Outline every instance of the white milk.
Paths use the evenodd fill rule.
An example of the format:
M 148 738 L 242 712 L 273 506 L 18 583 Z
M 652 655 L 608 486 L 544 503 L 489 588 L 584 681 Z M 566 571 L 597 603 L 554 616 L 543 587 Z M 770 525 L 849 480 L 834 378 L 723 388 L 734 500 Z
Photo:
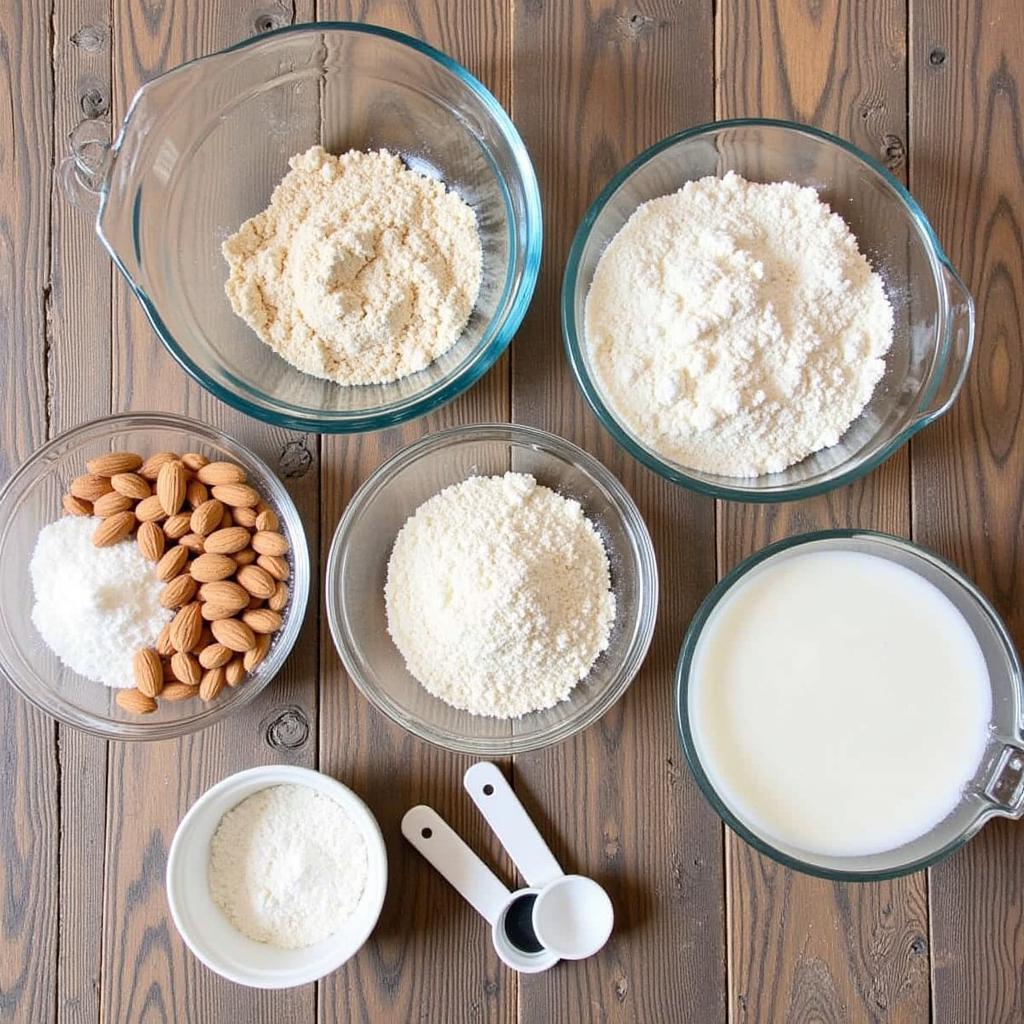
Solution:
M 974 634 L 955 606 L 933 585 L 910 570 L 871 554 L 819 550 L 767 564 L 734 589 L 709 618 L 695 654 L 689 697 L 691 728 L 703 769 L 734 814 L 757 833 L 798 849 L 829 856 L 856 856 L 892 850 L 930 830 L 954 808 L 983 756 L 991 713 L 991 692 L 984 658 Z

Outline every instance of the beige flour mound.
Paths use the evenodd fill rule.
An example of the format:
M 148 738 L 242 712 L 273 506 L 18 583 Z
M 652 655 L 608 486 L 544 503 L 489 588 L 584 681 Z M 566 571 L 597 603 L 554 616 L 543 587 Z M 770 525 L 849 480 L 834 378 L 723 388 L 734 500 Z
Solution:
M 440 183 L 407 169 L 392 153 L 351 151 L 337 157 L 316 146 L 290 160 L 291 169 L 274 191 L 268 208 L 247 221 L 221 247 L 231 270 L 225 289 L 233 308 L 271 348 L 301 371 L 345 385 L 387 383 L 423 369 L 454 346 L 469 318 L 480 286 L 482 251 L 474 213 L 466 203 Z

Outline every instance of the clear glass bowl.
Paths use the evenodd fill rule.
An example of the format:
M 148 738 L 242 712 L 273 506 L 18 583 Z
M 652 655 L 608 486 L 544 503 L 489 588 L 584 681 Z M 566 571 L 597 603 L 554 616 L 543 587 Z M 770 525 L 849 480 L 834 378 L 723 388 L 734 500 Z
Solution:
M 1024 813 L 1024 699 L 1021 662 L 998 614 L 973 584 L 938 556 L 908 541 L 891 535 L 855 530 L 808 533 L 769 546 L 744 561 L 718 583 L 701 606 L 688 629 L 677 668 L 676 715 L 685 755 L 701 791 L 715 810 L 738 835 L 762 853 L 798 871 L 840 881 L 871 881 L 895 877 L 928 867 L 953 853 L 994 816 L 1020 818 Z M 992 692 L 992 716 L 987 747 L 973 780 L 968 784 L 956 809 L 931 831 L 896 849 L 868 856 L 846 857 L 822 856 L 782 845 L 759 834 L 736 815 L 705 772 L 690 724 L 689 681 L 693 658 L 704 627 L 717 604 L 748 575 L 765 565 L 806 553 L 811 550 L 836 550 L 860 552 L 884 558 L 915 572 L 938 588 L 959 610 L 975 634 L 986 661 Z
M 518 753 L 557 743 L 590 725 L 621 697 L 639 670 L 650 644 L 656 615 L 658 587 L 656 563 L 649 533 L 636 505 L 617 479 L 594 458 L 565 440 L 533 428 L 507 424 L 463 426 L 433 434 L 405 448 L 381 466 L 355 493 L 333 536 L 326 569 L 325 600 L 333 641 L 351 678 L 376 707 L 416 736 L 452 750 L 490 756 Z M 553 708 L 510 721 L 478 716 L 451 707 L 429 693 L 409 672 L 387 631 L 384 593 L 387 565 L 396 535 L 419 505 L 447 486 L 479 474 L 531 473 L 540 483 L 579 502 L 600 533 L 608 552 L 617 611 L 609 646 L 567 699 Z
M 73 199 L 99 205 L 96 229 L 172 355 L 200 384 L 236 409 L 279 426 L 321 432 L 357 432 L 390 426 L 435 410 L 477 381 L 505 349 L 522 319 L 536 283 L 541 251 L 541 209 L 536 177 L 522 141 L 504 110 L 482 84 L 450 58 L 413 38 L 373 26 L 330 22 L 283 28 L 181 66 L 147 83 L 136 95 L 112 148 L 87 133 L 75 137 L 64 178 Z M 347 387 L 305 375 L 276 355 L 234 314 L 224 293 L 227 270 L 220 244 L 245 220 L 266 207 L 292 156 L 319 142 L 332 152 L 383 147 L 399 153 L 412 168 L 443 180 L 474 208 L 483 245 L 483 281 L 472 317 L 456 346 L 427 369 L 391 384 Z
M 281 483 L 260 459 L 222 432 L 179 416 L 138 413 L 102 418 L 70 430 L 39 449 L 8 482 L 0 493 L 0 608 L 0 671 L 23 696 L 57 720 L 106 738 L 125 740 L 153 740 L 180 736 L 205 728 L 253 700 L 276 675 L 296 641 L 304 617 L 310 582 L 309 554 L 304 531 L 295 505 Z M 65 668 L 42 640 L 31 621 L 31 589 L 29 566 L 39 529 L 63 515 L 61 500 L 72 479 L 85 471 L 85 462 L 97 455 L 114 450 L 131 450 L 143 455 L 158 451 L 199 452 L 211 459 L 236 461 L 280 518 L 282 531 L 290 541 L 291 595 L 281 630 L 275 635 L 267 658 L 239 687 L 227 688 L 209 705 L 201 701 L 159 702 L 158 711 L 142 717 L 125 712 L 114 700 L 116 691 Z
M 949 409 L 963 384 L 973 344 L 974 310 L 972 298 L 950 264 L 924 214 L 905 188 L 882 166 L 846 142 L 817 129 L 788 122 L 753 119 L 711 123 L 673 135 L 644 152 L 617 174 L 589 209 L 573 242 L 563 281 L 562 322 L 568 356 L 582 391 L 605 427 L 632 456 L 671 481 L 720 498 L 757 502 L 799 499 L 825 492 L 861 477 L 893 453 L 915 433 Z M 736 478 L 704 473 L 666 459 L 630 431 L 606 404 L 593 371 L 585 339 L 585 302 L 597 263 L 607 245 L 641 203 L 676 191 L 688 181 L 707 176 L 723 176 L 730 169 L 755 182 L 789 181 L 815 188 L 826 203 L 846 220 L 874 269 L 881 274 L 895 315 L 894 341 L 886 360 L 886 371 L 867 407 L 836 445 L 812 455 L 783 472 L 754 478 Z

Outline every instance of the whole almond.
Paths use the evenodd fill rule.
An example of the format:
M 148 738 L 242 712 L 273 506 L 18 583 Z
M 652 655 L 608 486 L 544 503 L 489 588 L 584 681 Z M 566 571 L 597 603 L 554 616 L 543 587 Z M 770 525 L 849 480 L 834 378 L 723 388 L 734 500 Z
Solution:
M 166 683 L 160 695 L 161 700 L 176 702 L 193 698 L 199 694 L 199 687 L 195 685 L 190 685 L 176 680 L 171 682 Z
M 184 547 L 195 555 L 202 555 L 205 549 L 204 538 L 197 534 L 191 532 L 186 534 L 178 539 L 178 544 Z
M 256 560 L 256 564 L 263 568 L 273 577 L 279 581 L 287 581 L 289 574 L 289 568 L 287 560 L 283 557 L 270 555 L 260 554 Z
M 204 620 L 211 623 L 215 621 L 236 617 L 240 610 L 236 607 L 218 605 L 209 601 L 204 601 L 201 606 L 201 613 Z
M 224 507 L 218 499 L 209 499 L 197 506 L 192 513 L 190 519 L 191 531 L 205 538 L 215 531 L 219 532 L 219 526 L 223 515 Z
M 179 540 L 191 531 L 190 520 L 190 515 L 187 513 L 179 513 L 167 518 L 163 524 L 163 530 L 166 536 L 173 540 Z
M 226 666 L 235 653 L 229 648 L 219 643 L 215 642 L 204 647 L 200 652 L 198 657 L 199 663 L 203 669 L 207 669 Z
M 207 486 L 195 479 L 188 481 L 186 488 L 186 502 L 190 508 L 195 509 L 209 499 L 209 492 Z
M 240 567 L 253 564 L 257 559 L 257 554 L 250 546 L 232 555 Z
M 241 653 L 252 649 L 256 643 L 255 632 L 246 624 L 236 619 L 229 618 L 212 622 L 211 628 L 217 641 L 232 650 Z
M 185 470 L 183 464 L 177 459 L 166 462 L 160 466 L 156 483 L 156 493 L 165 512 L 168 516 L 176 514 L 180 510 L 185 498 L 186 488 Z
M 154 648 L 142 648 L 133 656 L 133 673 L 136 686 L 140 693 L 148 697 L 155 697 L 163 687 L 163 669 L 160 656 Z
M 166 608 L 182 608 L 191 602 L 195 596 L 198 585 L 195 579 L 189 573 L 182 573 L 169 581 L 161 593 L 160 598 L 161 605 Z
M 137 688 L 119 689 L 114 699 L 121 708 L 133 714 L 148 714 L 157 711 L 157 703 L 155 699 L 142 693 Z
M 244 624 L 248 625 L 255 633 L 266 634 L 275 632 L 280 629 L 283 620 L 281 614 L 268 608 L 257 608 L 242 612 L 241 618 Z
M 164 625 L 159 634 L 154 647 L 161 656 L 169 656 L 174 653 L 175 648 L 170 641 L 170 635 L 171 623 L 169 622 Z
M 141 500 L 150 496 L 152 492 L 149 483 L 141 476 L 133 472 L 115 474 L 110 481 L 114 491 L 134 500 Z
M 174 652 L 172 648 L 171 655 L 163 658 L 162 659 L 163 682 L 165 686 L 170 682 L 177 681 L 177 679 L 173 672 L 171 661 Z
M 159 497 L 154 494 L 139 501 L 134 510 L 135 517 L 141 522 L 158 522 L 166 519 L 166 513 Z
M 282 612 L 287 605 L 290 594 L 288 585 L 282 582 L 278 582 L 274 592 L 268 600 L 268 606 L 272 611 Z
M 199 685 L 202 674 L 199 662 L 193 654 L 179 651 L 171 657 L 171 665 L 172 671 L 177 680 L 192 686 Z
M 235 526 L 227 528 L 218 529 L 211 533 L 205 538 L 205 549 L 206 553 L 223 554 L 233 554 L 249 546 L 251 535 L 248 530 L 240 526 Z
M 209 460 L 200 453 L 190 452 L 181 456 L 181 461 L 186 468 L 194 473 L 208 464 Z
M 236 464 L 224 461 L 207 463 L 196 471 L 197 478 L 203 483 L 209 486 L 242 483 L 246 482 L 246 475 L 244 470 Z
M 274 532 L 279 530 L 279 519 L 275 512 L 268 508 L 258 513 L 255 524 L 256 530 L 263 532 Z
M 180 609 L 172 622 L 170 636 L 171 643 L 177 651 L 191 651 L 197 646 L 202 630 L 202 620 L 199 602 L 193 602 Z
M 265 658 L 270 648 L 271 642 L 271 634 L 258 634 L 256 637 L 256 645 L 250 650 L 246 652 L 243 657 L 243 665 L 247 672 L 252 672 Z
M 114 452 L 101 455 L 89 460 L 86 464 L 89 473 L 107 477 L 112 477 L 117 474 L 135 472 L 142 464 L 143 460 L 141 456 L 130 452 Z
M 228 580 L 222 580 L 202 584 L 199 590 L 200 598 L 206 602 L 239 611 L 247 607 L 250 597 L 249 593 L 239 584 Z
M 163 555 L 165 544 L 165 536 L 159 525 L 152 522 L 140 523 L 137 535 L 137 542 L 141 552 L 146 560 L 153 562 L 159 562 Z
M 94 474 L 83 474 L 72 480 L 69 490 L 74 497 L 90 502 L 94 502 L 103 495 L 112 491 L 112 486 L 108 478 Z
M 233 509 L 233 515 L 236 525 L 243 526 L 250 530 L 254 529 L 258 514 L 254 508 L 241 507 Z
M 190 573 L 198 582 L 205 583 L 227 579 L 236 573 L 237 563 L 230 556 L 214 553 L 203 553 L 193 560 L 190 567 Z
M 176 453 L 170 452 L 157 452 L 147 458 L 138 470 L 138 474 L 149 481 L 156 481 L 161 467 L 168 462 L 177 461 L 178 457 Z
M 225 668 L 225 676 L 226 682 L 229 687 L 233 687 L 242 682 L 246 674 L 242 656 L 237 656 L 229 662 Z
M 238 569 L 236 576 L 237 582 L 252 596 L 266 600 L 273 596 L 279 584 L 268 572 L 257 565 L 247 565 Z
M 188 549 L 176 545 L 166 550 L 157 564 L 155 571 L 158 579 L 162 581 L 167 582 L 178 576 L 185 570 L 189 554 Z M 139 528 L 141 535 L 142 527 Z
M 259 494 L 251 487 L 243 483 L 220 484 L 212 487 L 212 495 L 231 508 L 256 506 L 260 499 Z
M 116 513 L 131 510 L 134 506 L 133 500 L 113 490 L 97 498 L 93 505 L 93 514 L 101 518 L 106 518 Z
M 199 651 L 215 643 L 215 640 L 209 627 L 209 623 L 204 621 L 203 627 L 199 644 L 197 648 Z
M 235 525 L 234 517 L 230 508 L 225 507 L 219 529 L 228 529 Z
M 65 511 L 70 515 L 82 517 L 87 517 L 92 515 L 92 508 L 91 503 L 68 493 L 62 497 L 62 504 Z
M 205 702 L 209 702 L 215 699 L 225 685 L 225 669 L 220 667 L 207 670 L 202 676 L 199 689 L 199 696 Z
M 92 544 L 97 547 L 107 547 L 126 539 L 131 533 L 136 523 L 133 512 L 123 511 L 110 516 L 102 520 L 92 535 Z
M 289 545 L 287 540 L 282 534 L 272 531 L 257 531 L 252 538 L 252 546 L 260 555 L 277 556 L 283 556 L 289 551 Z

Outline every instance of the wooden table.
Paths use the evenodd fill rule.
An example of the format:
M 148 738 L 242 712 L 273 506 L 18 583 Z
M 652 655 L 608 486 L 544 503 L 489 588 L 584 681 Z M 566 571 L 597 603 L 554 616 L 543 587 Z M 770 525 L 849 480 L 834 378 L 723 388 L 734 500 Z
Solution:
M 615 937 L 597 958 L 522 978 L 499 965 L 478 919 L 398 837 L 401 812 L 428 801 L 509 872 L 458 783 L 468 760 L 419 743 L 372 710 L 343 674 L 314 595 L 305 631 L 282 676 L 244 713 L 191 739 L 152 745 L 109 744 L 56 725 L 1 686 L 0 1021 L 224 1022 L 403 1021 L 928 1021 L 970 1024 L 1024 1020 L 1024 832 L 1007 822 L 991 825 L 963 851 L 931 871 L 888 883 L 854 886 L 817 881 L 775 866 L 726 832 L 698 792 L 683 761 L 672 718 L 672 669 L 687 620 L 718 575 L 770 540 L 815 527 L 858 525 L 910 536 L 947 556 L 975 579 L 1024 642 L 1024 348 L 1020 339 L 1024 314 L 1024 16 L 1018 0 L 898 0 L 839 4 L 838 0 L 597 1 L 511 0 L 347 4 L 338 0 L 238 3 L 192 0 L 41 0 L 0 5 L 0 479 L 50 437 L 86 419 L 121 410 L 172 409 L 223 427 L 278 466 L 303 513 L 316 565 L 350 494 L 384 457 L 425 432 L 455 423 L 512 419 L 561 433 L 599 455 L 640 503 L 658 548 L 663 594 L 654 648 L 630 693 L 595 726 L 563 745 L 507 763 L 518 790 L 564 862 L 603 881 L 619 914 Z M 248 419 L 207 396 L 174 366 L 101 249 L 87 218 L 67 205 L 54 180 L 71 130 L 86 117 L 116 127 L 137 87 L 161 71 L 269 28 L 311 18 L 377 21 L 422 37 L 471 68 L 509 109 L 531 152 L 541 184 L 545 217 L 544 265 L 531 309 L 508 355 L 470 392 L 427 420 L 381 434 L 344 438 L 291 435 Z M 559 283 L 569 243 L 586 207 L 620 165 L 668 132 L 734 115 L 772 115 L 820 125 L 863 147 L 908 183 L 978 300 L 977 356 L 956 409 L 863 481 L 820 499 L 768 508 L 719 503 L 669 485 L 626 458 L 590 415 L 563 358 L 558 315 Z M 390 895 L 374 938 L 352 963 L 318 984 L 283 993 L 256 993 L 221 980 L 189 955 L 169 919 L 162 882 L 168 845 L 179 818 L 205 788 L 231 771 L 273 760 L 319 767 L 363 793 L 388 834 Z

